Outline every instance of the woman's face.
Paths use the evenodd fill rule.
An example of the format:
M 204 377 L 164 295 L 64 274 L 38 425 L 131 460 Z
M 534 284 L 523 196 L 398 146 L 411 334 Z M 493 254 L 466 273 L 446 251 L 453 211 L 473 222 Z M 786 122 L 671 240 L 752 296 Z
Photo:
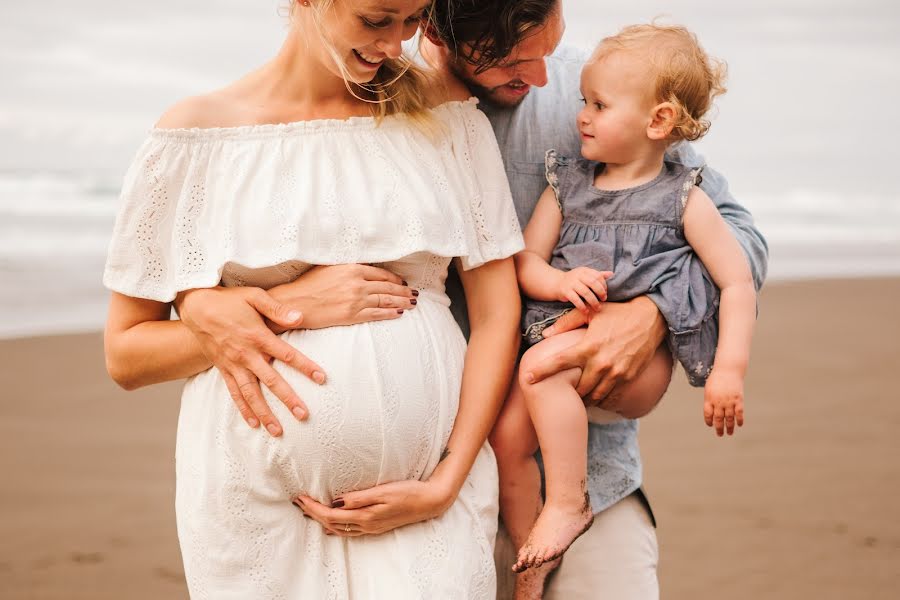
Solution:
M 431 4 L 431 0 L 335 0 L 331 1 L 311 0 L 312 6 L 297 5 L 299 11 L 321 10 L 321 32 L 327 42 L 320 49 L 322 62 L 337 75 L 356 83 L 367 83 L 373 79 L 385 59 L 400 57 L 402 50 L 401 43 L 415 34 L 426 7 Z M 336 55 L 330 53 L 326 45 L 331 46 Z M 334 63 L 338 60 L 344 70 Z

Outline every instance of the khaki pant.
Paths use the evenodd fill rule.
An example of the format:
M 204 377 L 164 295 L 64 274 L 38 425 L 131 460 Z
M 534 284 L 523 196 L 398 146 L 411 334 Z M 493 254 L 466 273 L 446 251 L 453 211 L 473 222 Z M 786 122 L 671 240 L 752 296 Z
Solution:
M 646 508 L 636 495 L 632 494 L 596 516 L 593 526 L 572 545 L 565 555 L 560 567 L 547 583 L 545 600 L 656 600 L 660 597 L 657 577 L 658 547 L 655 529 Z M 510 569 L 516 554 L 502 525 L 497 538 L 495 557 L 498 574 L 498 600 L 508 600 L 513 595 L 514 575 Z

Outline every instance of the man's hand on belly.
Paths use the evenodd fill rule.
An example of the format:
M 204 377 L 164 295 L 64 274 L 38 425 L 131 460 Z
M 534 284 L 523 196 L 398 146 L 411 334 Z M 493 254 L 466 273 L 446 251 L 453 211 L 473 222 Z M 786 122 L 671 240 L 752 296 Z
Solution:
M 219 370 L 234 402 L 245 421 L 254 428 L 262 423 L 272 436 L 281 436 L 283 429 L 262 396 L 260 382 L 273 392 L 300 421 L 308 417 L 308 408 L 270 363 L 273 358 L 290 365 L 320 385 L 325 382 L 325 374 L 321 368 L 270 330 L 263 320 L 263 316 L 292 330 L 301 324 L 303 317 L 299 311 L 290 310 L 261 289 L 248 287 L 227 288 L 218 287 L 189 290 L 179 294 L 175 304 L 181 319 L 197 338 L 205 355 Z

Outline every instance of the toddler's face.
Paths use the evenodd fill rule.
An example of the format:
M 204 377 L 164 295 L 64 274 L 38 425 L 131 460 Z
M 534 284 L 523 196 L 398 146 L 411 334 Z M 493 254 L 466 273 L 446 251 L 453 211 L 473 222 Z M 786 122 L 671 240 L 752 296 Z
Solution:
M 636 160 L 653 142 L 647 137 L 647 130 L 655 103 L 652 96 L 651 81 L 647 68 L 630 52 L 618 51 L 588 63 L 583 69 L 581 79 L 581 91 L 586 105 L 578 114 L 577 124 L 581 135 L 583 156 L 588 159 L 606 163 L 619 164 Z

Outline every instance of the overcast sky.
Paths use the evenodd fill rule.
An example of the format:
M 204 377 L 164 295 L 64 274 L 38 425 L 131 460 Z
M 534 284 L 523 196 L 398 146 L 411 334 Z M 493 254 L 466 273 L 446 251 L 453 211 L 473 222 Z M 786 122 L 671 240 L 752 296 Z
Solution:
M 710 52 L 729 62 L 730 92 L 719 101 L 719 113 L 702 148 L 712 164 L 725 172 L 737 189 L 758 193 L 796 190 L 888 195 L 900 199 L 896 171 L 898 126 L 895 103 L 900 91 L 900 0 L 757 0 L 753 2 L 727 2 L 712 0 L 563 0 L 568 24 L 566 42 L 587 47 L 624 25 L 663 15 L 694 30 Z M 278 49 L 286 29 L 277 11 L 280 0 L 157 0 L 145 3 L 99 0 L 21 2 L 2 0 L 0 14 L 0 169 L 67 170 L 85 168 L 122 172 L 145 131 L 168 105 L 181 97 L 219 87 L 268 59 Z

